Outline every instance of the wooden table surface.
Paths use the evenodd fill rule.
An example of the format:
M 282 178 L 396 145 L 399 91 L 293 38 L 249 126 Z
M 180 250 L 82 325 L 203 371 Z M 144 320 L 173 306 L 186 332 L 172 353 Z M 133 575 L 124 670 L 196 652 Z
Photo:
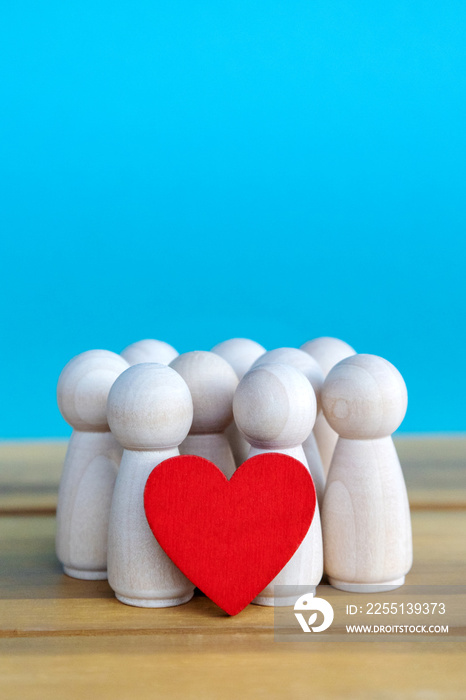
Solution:
M 35 443 L 0 443 L 0 699 L 85 698 L 92 693 L 100 699 L 137 698 L 215 699 L 232 698 L 347 698 L 368 699 L 411 698 L 421 700 L 466 697 L 466 643 L 459 641 L 350 642 L 282 643 L 274 641 L 273 609 L 249 605 L 240 615 L 230 619 L 205 597 L 199 596 L 184 606 L 160 610 L 144 610 L 119 604 L 106 582 L 82 582 L 63 575 L 54 553 L 54 514 L 58 484 L 66 443 L 39 442 Z M 399 437 L 396 442 L 406 478 L 412 510 L 414 545 L 414 563 L 406 584 L 466 584 L 466 437 Z

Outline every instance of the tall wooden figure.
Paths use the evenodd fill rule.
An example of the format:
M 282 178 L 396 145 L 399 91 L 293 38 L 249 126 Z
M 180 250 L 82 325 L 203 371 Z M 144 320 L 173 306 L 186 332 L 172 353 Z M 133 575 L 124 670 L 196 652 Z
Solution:
M 257 342 L 250 339 L 242 338 L 233 338 L 222 342 L 213 347 L 211 351 L 223 357 L 233 368 L 240 381 L 244 375 L 252 366 L 255 361 L 266 352 L 265 348 Z M 234 420 L 225 430 L 225 434 L 231 447 L 237 467 L 241 465 L 248 457 L 250 446 L 246 441 L 239 431 Z
M 301 346 L 301 350 L 305 351 L 318 362 L 322 370 L 325 379 L 331 369 L 339 362 L 347 357 L 355 354 L 355 350 L 345 342 L 339 339 L 330 337 L 321 337 L 307 342 Z M 338 436 L 335 432 L 329 425 L 322 411 L 317 417 L 314 429 L 314 433 L 321 457 L 325 475 L 327 476 L 334 450 L 337 442 Z
M 300 461 L 309 469 L 302 446 L 311 431 L 316 417 L 316 398 L 310 382 L 302 373 L 291 366 L 277 363 L 260 366 L 249 371 L 243 378 L 236 391 L 233 405 L 236 424 L 251 446 L 249 457 L 261 454 L 274 452 L 288 455 Z M 321 579 L 323 571 L 322 531 L 318 503 L 316 502 L 314 518 L 306 536 L 293 556 L 277 576 L 253 601 L 257 604 L 271 606 L 283 606 L 295 604 L 297 595 L 293 587 L 305 585 L 309 587 L 309 594 L 314 594 L 315 588 Z M 274 588 L 276 584 L 287 587 L 287 591 L 278 596 Z M 241 467 L 247 469 L 247 463 Z
M 123 450 L 109 431 L 106 414 L 107 397 L 113 383 L 128 366 L 127 362 L 117 354 L 104 350 L 91 350 L 76 356 L 65 366 L 58 381 L 57 394 L 58 405 L 63 416 L 73 429 L 66 456 L 58 495 L 56 537 L 56 552 L 66 574 L 75 578 L 86 579 L 107 579 L 107 539 L 110 508 L 115 481 Z
M 289 364 L 302 372 L 310 382 L 316 396 L 317 408 L 317 417 L 319 417 L 321 409 L 321 401 L 320 396 L 323 383 L 323 373 L 317 361 L 307 353 L 299 349 L 285 347 L 272 350 L 267 352 L 254 363 L 253 368 L 268 363 L 278 363 Z M 311 431 L 309 435 L 303 443 L 303 448 L 311 475 L 313 479 L 320 509 L 322 506 L 326 476 L 324 470 L 320 454 L 313 431 Z
M 180 446 L 180 453 L 201 456 L 213 462 L 229 480 L 233 474 L 236 466 L 230 445 L 224 433 L 225 429 L 233 420 L 232 402 L 238 379 L 231 365 L 224 359 L 213 352 L 201 351 L 183 353 L 173 360 L 170 366 L 183 377 L 191 393 L 193 404 L 193 420 L 189 434 Z
M 394 589 L 402 585 L 412 564 L 412 538 L 409 506 L 404 479 L 391 435 L 401 424 L 407 408 L 407 390 L 402 376 L 394 366 L 383 358 L 371 355 L 355 355 L 342 361 L 331 370 L 323 386 L 322 395 L 323 410 L 330 425 L 339 435 L 327 480 L 322 515 L 325 567 L 331 585 L 342 590 L 353 592 L 374 592 Z
M 146 339 L 135 342 L 128 346 L 121 352 L 121 356 L 132 366 L 138 364 L 151 362 L 167 365 L 179 354 L 172 346 L 165 342 L 153 339 Z
M 144 490 L 147 479 L 154 468 L 164 460 L 179 455 L 178 446 L 186 436 L 192 422 L 193 410 L 189 389 L 183 379 L 169 367 L 154 363 L 136 364 L 124 372 L 113 386 L 108 399 L 108 421 L 112 432 L 124 448 L 123 455 L 115 487 L 110 516 L 108 547 L 108 580 L 118 599 L 125 604 L 141 607 L 167 607 L 181 604 L 192 598 L 194 587 L 164 552 L 154 537 L 147 521 L 144 508 Z

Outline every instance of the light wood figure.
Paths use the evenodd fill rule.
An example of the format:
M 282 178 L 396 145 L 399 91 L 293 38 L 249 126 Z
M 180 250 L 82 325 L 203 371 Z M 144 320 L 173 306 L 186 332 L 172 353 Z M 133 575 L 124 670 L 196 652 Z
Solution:
M 116 475 L 121 458 L 122 448 L 111 434 L 107 423 L 106 410 L 107 397 L 113 383 L 128 366 L 127 362 L 117 354 L 104 350 L 91 350 L 75 357 L 64 368 L 59 378 L 57 390 L 58 405 L 63 418 L 74 428 L 66 455 L 59 489 L 56 526 L 56 552 L 66 574 L 75 578 L 86 579 L 107 579 L 107 541 L 109 514 Z
M 164 460 L 179 455 L 178 446 L 187 434 L 192 420 L 192 400 L 186 383 L 174 370 L 161 364 L 143 363 L 134 366 L 125 371 L 114 384 L 108 398 L 108 421 L 113 435 L 125 447 L 115 487 L 110 516 L 108 547 L 108 580 L 119 601 L 129 605 L 154 608 L 176 606 L 192 598 L 194 587 L 173 563 L 158 544 L 147 522 L 144 507 L 144 491 L 146 482 L 153 469 Z
M 180 453 L 201 456 L 213 462 L 229 480 L 236 468 L 232 450 L 224 432 L 233 419 L 232 404 L 234 393 L 238 383 L 237 376 L 229 363 L 217 354 L 205 351 L 195 351 L 180 355 L 170 365 L 185 381 L 190 390 L 193 402 L 193 421 L 189 434 L 180 446 Z
M 317 361 L 313 359 L 310 355 L 301 350 L 294 348 L 280 348 L 267 352 L 254 363 L 253 368 L 257 367 L 263 364 L 278 363 L 287 364 L 294 367 L 302 372 L 310 382 L 316 396 L 317 408 L 317 416 L 319 416 L 321 409 L 320 395 L 323 383 L 323 373 Z M 302 445 L 313 481 L 315 486 L 319 506 L 321 509 L 325 485 L 325 474 L 316 441 L 313 431 L 312 430 Z
M 131 366 L 136 364 L 152 362 L 167 365 L 179 354 L 171 345 L 163 341 L 152 339 L 145 339 L 136 342 L 128 346 L 121 352 L 121 356 L 124 357 Z
M 327 481 L 322 514 L 325 566 L 331 585 L 342 590 L 354 592 L 374 592 L 394 589 L 402 585 L 412 564 L 412 538 L 409 506 L 404 479 L 391 435 L 401 424 L 407 408 L 407 391 L 402 376 L 394 366 L 383 358 L 371 355 L 355 355 L 340 362 L 330 372 L 324 384 L 322 395 L 323 410 L 330 425 L 340 435 L 333 457 Z
M 222 357 L 234 368 L 239 381 L 244 375 L 252 366 L 255 361 L 266 352 L 265 348 L 261 345 L 253 340 L 242 338 L 233 338 L 220 343 L 211 349 L 215 353 Z M 248 457 L 250 446 L 240 433 L 234 420 L 225 430 L 225 434 L 230 444 L 235 459 L 236 467 L 240 466 Z
M 251 369 L 242 379 L 236 391 L 233 404 L 235 419 L 239 429 L 251 445 L 249 456 L 275 452 L 288 455 L 300 461 L 308 468 L 307 462 L 302 446 L 312 429 L 316 415 L 316 399 L 311 384 L 302 373 L 289 365 L 279 364 L 268 364 Z M 294 590 L 295 586 L 309 586 L 309 593 L 313 595 L 323 573 L 323 553 L 321 523 L 317 500 L 315 514 L 307 535 L 293 556 L 281 571 L 253 602 L 260 605 L 286 606 L 294 604 L 299 591 Z M 287 593 L 280 596 L 274 595 L 274 585 L 287 585 Z M 247 469 L 247 463 L 241 467 Z
M 347 357 L 355 354 L 355 350 L 345 342 L 336 338 L 328 337 L 321 337 L 307 342 L 301 346 L 301 349 L 313 357 L 319 364 L 322 370 L 325 379 L 331 369 L 339 362 Z M 317 417 L 314 429 L 314 433 L 321 457 L 325 475 L 327 476 L 331 461 L 338 437 L 329 425 L 322 411 Z

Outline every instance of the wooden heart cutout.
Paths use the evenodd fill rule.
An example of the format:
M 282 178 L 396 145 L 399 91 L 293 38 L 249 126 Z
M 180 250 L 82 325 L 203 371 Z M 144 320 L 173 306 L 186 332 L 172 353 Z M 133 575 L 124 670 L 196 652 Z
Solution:
M 289 456 L 277 453 L 266 453 L 249 459 L 235 471 L 229 481 L 212 462 L 200 457 L 188 455 L 173 457 L 156 466 L 147 480 L 144 495 L 146 517 L 156 540 L 186 577 L 231 616 L 237 614 L 261 592 L 281 570 L 299 547 L 311 525 L 316 505 L 316 492 L 310 473 L 301 462 Z

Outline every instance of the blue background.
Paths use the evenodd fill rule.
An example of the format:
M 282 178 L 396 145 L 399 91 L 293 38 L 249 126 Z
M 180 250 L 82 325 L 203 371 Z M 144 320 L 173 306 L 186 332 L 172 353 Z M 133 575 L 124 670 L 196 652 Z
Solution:
M 153 2 L 61 2 L 3 1 L 0 7 L 1 85 L 0 134 L 1 318 L 0 435 L 7 438 L 64 436 L 71 432 L 56 408 L 55 387 L 61 367 L 76 353 L 99 346 L 117 351 L 143 337 L 163 338 L 181 351 L 205 349 L 231 336 L 253 337 L 270 349 L 330 334 L 344 339 L 360 351 L 384 355 L 400 369 L 408 385 L 410 403 L 403 431 L 465 431 L 465 354 L 466 8 L 465 2 L 328 2 Z

